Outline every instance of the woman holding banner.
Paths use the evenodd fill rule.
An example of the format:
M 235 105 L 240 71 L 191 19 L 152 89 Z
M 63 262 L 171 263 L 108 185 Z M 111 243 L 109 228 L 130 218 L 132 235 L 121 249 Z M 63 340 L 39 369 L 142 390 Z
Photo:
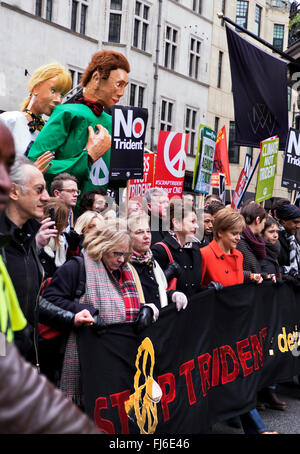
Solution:
M 43 295 L 46 300 L 62 309 L 76 313 L 83 309 L 87 309 L 89 316 L 86 320 L 86 324 L 92 326 L 97 330 L 102 330 L 106 325 L 122 323 L 136 323 L 137 328 L 141 329 L 157 319 L 158 311 L 153 305 L 146 304 L 141 306 L 141 297 L 139 293 L 139 280 L 132 266 L 128 263 L 132 252 L 131 240 L 125 222 L 120 220 L 108 222 L 100 229 L 95 228 L 87 234 L 83 243 L 84 248 L 82 262 L 71 259 L 58 269 Z M 60 387 L 67 397 L 80 406 L 82 405 L 81 379 L 75 331 L 67 331 L 68 336 L 62 370 Z
M 165 235 L 163 241 L 155 244 L 151 247 L 154 257 L 165 273 L 168 272 L 167 279 L 169 283 L 172 277 L 177 277 L 176 290 L 184 293 L 189 298 L 197 293 L 201 290 L 201 257 L 199 245 L 199 241 L 194 238 L 199 227 L 195 210 L 192 206 L 185 204 L 180 201 L 175 201 L 170 204 L 170 230 Z M 173 267 L 175 275 L 169 274 L 170 264 L 174 261 Z M 176 270 L 178 266 L 179 271 Z
M 245 274 L 243 270 L 243 256 L 241 252 L 236 249 L 241 233 L 245 226 L 245 221 L 242 215 L 229 207 L 227 207 L 217 212 L 214 223 L 214 238 L 211 243 L 200 250 L 202 258 L 202 284 L 206 286 L 212 281 L 220 283 L 224 286 L 241 284 L 245 282 L 252 282 L 260 283 L 262 280 L 260 273 L 253 273 Z M 271 434 L 277 432 L 269 432 L 266 427 L 256 408 L 240 416 L 240 417 L 245 434 Z
M 186 308 L 188 302 L 184 293 L 172 290 L 167 290 L 167 280 L 162 269 L 154 258 L 150 248 L 151 242 L 151 233 L 149 223 L 149 217 L 145 212 L 140 214 L 132 214 L 128 219 L 128 228 L 131 238 L 133 251 L 131 261 L 139 276 L 145 301 L 155 304 L 158 309 L 166 306 L 170 303 L 175 303 L 178 311 Z

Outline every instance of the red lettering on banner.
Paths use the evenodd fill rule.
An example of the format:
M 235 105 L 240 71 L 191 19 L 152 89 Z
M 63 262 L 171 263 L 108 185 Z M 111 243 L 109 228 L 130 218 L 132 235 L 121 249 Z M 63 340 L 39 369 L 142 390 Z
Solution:
M 244 352 L 243 349 L 249 347 L 249 339 L 247 338 L 237 342 L 237 350 L 240 362 L 241 363 L 244 374 L 244 376 L 247 376 L 253 373 L 253 366 L 247 367 L 246 361 L 251 359 L 252 355 L 250 351 L 248 351 Z
M 175 384 L 175 378 L 173 374 L 172 373 L 168 373 L 158 377 L 158 383 L 162 390 L 161 404 L 162 408 L 163 415 L 164 421 L 166 421 L 170 419 L 168 404 L 174 400 L 175 398 L 176 393 Z M 166 385 L 170 386 L 169 387 L 169 391 L 167 394 L 166 389 Z
M 222 384 L 225 384 L 235 380 L 237 378 L 239 370 L 239 366 L 237 358 L 233 350 L 229 345 L 225 345 L 220 347 L 220 355 L 222 367 Z M 228 371 L 228 365 L 226 357 L 227 355 L 231 357 L 232 361 L 233 361 L 234 367 L 233 371 L 230 374 Z
M 124 434 L 129 434 L 128 417 L 125 408 L 125 403 L 130 397 L 130 390 L 127 390 L 122 392 L 110 395 L 111 402 L 113 407 L 117 405 L 118 409 L 119 416 L 121 423 L 121 433 Z
M 263 341 L 265 340 L 267 333 L 267 328 L 265 327 L 259 332 L 260 341 L 258 340 L 257 335 L 251 335 L 251 341 L 254 359 L 254 368 L 255 370 L 259 369 L 259 359 L 260 357 L 261 366 L 263 366 Z
M 198 363 L 200 372 L 203 396 L 206 396 L 207 392 L 210 387 L 209 374 L 211 355 L 207 353 L 204 354 L 198 357 Z M 205 367 L 206 364 L 206 369 Z
M 115 434 L 115 431 L 113 423 L 109 420 L 105 419 L 101 417 L 101 410 L 103 409 L 107 409 L 107 399 L 103 397 L 100 397 L 96 399 L 94 412 L 94 421 L 97 427 L 101 430 L 108 434 Z
M 195 367 L 194 360 L 190 360 L 180 366 L 179 374 L 182 375 L 184 374 L 186 377 L 186 383 L 188 392 L 188 396 L 190 405 L 194 404 L 196 402 L 196 398 L 194 390 L 191 372 Z
M 212 387 L 217 386 L 219 383 L 219 372 L 220 368 L 219 365 L 219 361 L 218 348 L 215 348 L 213 351 L 212 373 Z

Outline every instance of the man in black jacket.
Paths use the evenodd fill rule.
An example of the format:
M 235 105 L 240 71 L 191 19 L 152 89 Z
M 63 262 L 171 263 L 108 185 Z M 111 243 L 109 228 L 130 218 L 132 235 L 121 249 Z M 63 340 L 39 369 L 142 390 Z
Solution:
M 276 215 L 279 220 L 280 224 L 279 239 L 281 247 L 280 253 L 278 259 L 279 264 L 283 267 L 284 274 L 300 274 L 300 244 L 296 237 L 297 232 L 300 227 L 300 209 L 294 205 L 290 204 L 284 204 L 276 208 Z
M 44 222 L 40 231 L 41 225 L 37 219 L 42 218 L 44 205 L 49 199 L 43 175 L 26 157 L 17 158 L 11 169 L 10 175 L 12 184 L 6 209 L 0 215 L 0 230 L 1 234 L 9 237 L 9 241 L 0 251 L 12 281 L 23 313 L 27 321 L 27 326 L 24 331 L 17 333 L 15 337 L 15 343 L 23 356 L 32 363 L 38 363 L 36 339 L 36 331 L 38 316 L 38 299 L 40 287 L 43 277 L 43 270 L 38 258 L 38 246 L 43 248 L 43 241 L 48 241 L 50 236 L 55 235 L 56 229 L 48 229 L 53 222 Z

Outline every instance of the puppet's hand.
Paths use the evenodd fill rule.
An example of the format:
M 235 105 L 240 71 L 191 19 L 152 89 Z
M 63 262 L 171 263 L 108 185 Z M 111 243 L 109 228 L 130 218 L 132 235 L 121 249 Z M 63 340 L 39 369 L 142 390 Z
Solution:
M 52 164 L 51 162 L 54 158 L 55 157 L 55 153 L 50 151 L 47 151 L 40 156 L 38 158 L 34 163 L 35 166 L 44 174 L 46 173 L 49 168 Z
M 91 160 L 94 162 L 104 155 L 111 147 L 111 137 L 107 129 L 99 124 L 97 124 L 98 131 L 95 133 L 93 128 L 90 125 L 88 129 L 89 131 L 89 136 L 88 141 L 85 148 L 86 149 Z

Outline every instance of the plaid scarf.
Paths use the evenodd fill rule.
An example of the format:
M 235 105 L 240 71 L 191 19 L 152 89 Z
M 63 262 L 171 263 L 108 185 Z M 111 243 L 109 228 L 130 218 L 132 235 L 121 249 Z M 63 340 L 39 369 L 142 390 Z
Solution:
M 131 262 L 136 263 L 134 262 L 148 264 L 151 266 L 153 266 L 154 259 L 153 258 L 153 254 L 150 248 L 148 251 L 142 254 L 140 254 L 135 251 L 132 252 L 131 261 Z
M 77 104 L 83 104 L 89 107 L 93 112 L 96 116 L 101 116 L 102 113 L 104 109 L 102 105 L 83 96 L 83 92 L 82 89 L 68 102 L 71 102 Z
M 296 274 L 300 272 L 300 246 L 294 235 L 290 235 L 284 228 L 280 223 L 279 226 L 280 231 L 282 231 L 285 238 L 289 244 L 290 256 L 290 265 L 286 266 L 283 266 L 283 272 L 287 274 L 292 270 L 295 270 Z
M 140 309 L 140 303 L 132 271 L 128 265 L 124 265 L 119 272 L 119 280 L 107 270 L 102 261 L 98 262 L 93 261 L 85 252 L 83 252 L 86 274 L 86 284 L 85 293 L 80 299 L 79 303 L 91 306 L 99 310 L 99 314 L 103 319 L 106 324 L 125 323 L 134 322 Z M 80 367 L 77 347 L 76 342 L 76 334 L 73 330 L 70 334 L 67 344 L 62 371 L 60 387 L 64 394 L 79 406 L 82 406 L 82 392 L 80 376 Z
M 36 130 L 37 130 L 41 131 L 45 123 L 40 115 L 35 114 L 31 111 L 28 109 L 23 110 L 32 117 L 32 120 L 27 124 L 30 132 L 32 133 Z
M 189 241 L 184 244 L 181 244 L 180 240 L 179 239 L 174 231 L 170 230 L 169 233 L 172 238 L 175 239 L 178 244 L 183 248 L 191 248 L 193 245 L 193 243 L 194 239 L 193 241 Z

